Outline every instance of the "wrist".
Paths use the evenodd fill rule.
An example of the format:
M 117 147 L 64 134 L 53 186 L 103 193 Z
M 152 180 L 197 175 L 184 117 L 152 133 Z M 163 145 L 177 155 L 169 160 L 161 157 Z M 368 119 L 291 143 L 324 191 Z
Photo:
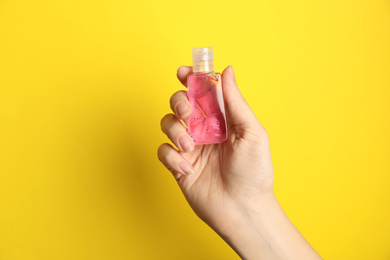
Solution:
M 230 226 L 224 230 L 220 234 L 223 239 L 244 259 L 321 259 L 315 251 L 307 242 L 291 222 L 280 206 L 273 192 L 268 193 L 270 194 L 266 194 L 254 202 L 247 203 L 245 207 L 238 211 L 230 217 Z
M 272 190 L 271 192 L 264 194 L 257 199 L 253 199 L 244 203 L 238 203 L 242 206 L 236 208 L 229 216 L 229 221 L 225 223 L 224 228 L 218 231 L 219 235 L 244 259 L 258 259 L 265 251 L 270 250 L 267 227 L 269 221 L 280 213 L 280 206 Z M 267 255 L 271 255 L 273 253 L 268 251 Z

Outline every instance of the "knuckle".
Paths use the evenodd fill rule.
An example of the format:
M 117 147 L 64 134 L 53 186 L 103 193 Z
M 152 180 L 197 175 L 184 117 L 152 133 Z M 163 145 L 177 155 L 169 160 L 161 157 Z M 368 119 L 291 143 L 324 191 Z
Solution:
M 180 66 L 177 70 L 177 74 L 176 72 L 177 78 L 179 78 L 180 80 L 180 78 L 184 76 L 182 75 L 189 71 L 190 66 L 188 66 L 182 65 L 184 66 Z
M 173 108 L 175 100 L 176 96 L 175 98 L 176 93 L 174 94 L 170 97 L 169 104 L 170 102 L 170 107 Z
M 167 114 L 161 119 L 160 124 L 161 129 L 164 133 L 164 131 L 166 128 L 166 126 L 167 122 L 171 121 L 175 116 L 174 115 L 170 113 L 171 114 Z
M 183 66 L 180 66 L 177 70 L 177 74 L 176 72 L 177 76 L 178 78 L 179 76 L 180 71 L 183 69 Z
M 162 144 L 158 147 L 158 149 L 157 154 L 160 161 L 163 162 L 164 159 L 166 155 L 167 151 L 168 147 L 169 149 L 169 145 L 168 143 L 164 143 Z
M 176 92 L 171 96 L 170 101 L 170 105 L 172 109 L 173 110 L 178 102 L 185 97 L 186 97 L 186 91 L 182 90 L 180 90 Z
M 165 144 L 163 144 L 159 146 L 157 150 L 157 155 L 159 160 L 162 161 L 161 157 L 162 159 L 162 155 L 163 145 Z

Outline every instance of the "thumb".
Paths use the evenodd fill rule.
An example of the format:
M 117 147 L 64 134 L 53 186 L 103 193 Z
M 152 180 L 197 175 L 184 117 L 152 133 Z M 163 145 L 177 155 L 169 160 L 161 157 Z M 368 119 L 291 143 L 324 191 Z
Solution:
M 235 78 L 233 68 L 231 65 L 225 69 L 222 74 L 222 85 L 223 93 L 225 101 L 226 112 L 228 124 L 231 126 L 239 126 L 245 128 L 260 124 L 259 123 L 258 120 L 238 88 Z

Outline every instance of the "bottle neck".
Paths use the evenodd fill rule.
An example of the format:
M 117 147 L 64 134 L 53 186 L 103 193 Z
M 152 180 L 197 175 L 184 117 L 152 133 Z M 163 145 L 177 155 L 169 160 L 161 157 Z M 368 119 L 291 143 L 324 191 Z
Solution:
M 201 72 L 205 73 L 209 73 L 214 71 L 214 64 L 213 60 L 203 60 L 201 61 L 197 61 L 193 63 L 193 72 L 196 73 Z

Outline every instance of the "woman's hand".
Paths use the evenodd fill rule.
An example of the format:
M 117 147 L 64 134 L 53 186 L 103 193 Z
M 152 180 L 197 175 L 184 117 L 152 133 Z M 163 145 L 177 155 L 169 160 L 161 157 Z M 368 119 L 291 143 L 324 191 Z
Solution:
M 225 143 L 195 146 L 192 140 L 187 133 L 186 126 L 191 110 L 185 91 L 178 91 L 171 97 L 170 104 L 174 114 L 168 114 L 161 121 L 162 130 L 180 151 L 168 144 L 161 145 L 158 152 L 159 158 L 163 163 L 174 175 L 187 200 L 199 217 L 216 230 L 224 229 L 224 220 L 227 215 L 235 214 L 237 210 L 245 210 L 244 207 L 251 207 L 251 201 L 260 199 L 272 192 L 273 178 L 273 170 L 270 153 L 267 133 L 255 116 L 237 87 L 233 70 L 230 65 L 222 74 L 222 85 L 226 108 L 226 112 L 229 135 Z M 192 68 L 183 66 L 178 69 L 177 76 L 185 87 L 187 76 L 192 72 Z M 184 125 L 179 120 L 183 120 Z
M 177 149 L 166 143 L 161 145 L 158 150 L 158 156 L 162 163 L 171 171 L 188 202 L 198 216 L 226 240 L 242 257 L 255 258 L 262 256 L 272 256 L 270 249 L 261 232 L 263 221 L 269 212 L 285 215 L 279 208 L 273 192 L 274 173 L 271 159 L 268 135 L 243 97 L 237 86 L 232 66 L 228 66 L 222 74 L 222 86 L 225 102 L 227 120 L 229 135 L 225 143 L 195 146 L 192 140 L 187 133 L 186 127 L 191 110 L 185 91 L 179 91 L 172 95 L 170 102 L 171 107 L 174 114 L 168 114 L 161 119 L 161 129 L 175 145 Z M 187 77 L 192 71 L 191 67 L 181 66 L 177 72 L 177 77 L 185 87 Z M 264 250 L 257 252 L 263 244 Z

